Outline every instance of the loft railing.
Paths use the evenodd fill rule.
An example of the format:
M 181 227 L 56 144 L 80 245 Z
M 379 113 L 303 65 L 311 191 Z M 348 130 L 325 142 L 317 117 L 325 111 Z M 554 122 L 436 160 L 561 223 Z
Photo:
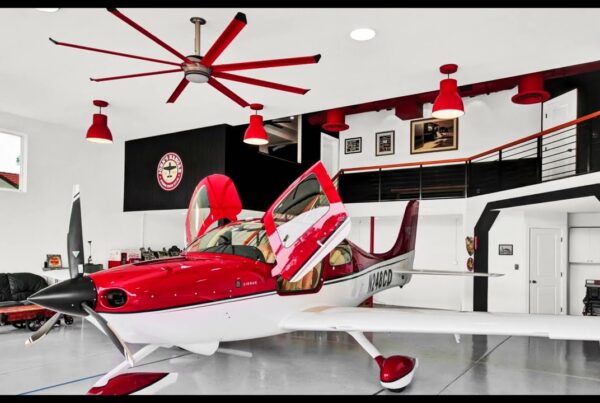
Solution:
M 468 197 L 500 191 L 597 171 L 600 171 L 600 110 L 582 117 L 466 158 L 461 158 L 360 167 L 342 169 L 333 177 L 343 201 L 347 203 L 355 202 Z

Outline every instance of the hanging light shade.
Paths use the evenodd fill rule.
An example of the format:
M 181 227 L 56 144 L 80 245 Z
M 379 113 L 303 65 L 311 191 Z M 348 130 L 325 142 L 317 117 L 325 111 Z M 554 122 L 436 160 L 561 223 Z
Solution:
M 464 106 L 461 98 L 458 92 L 457 81 L 454 79 L 449 78 L 449 74 L 455 73 L 459 67 L 454 64 L 447 64 L 440 67 L 440 72 L 448 75 L 448 78 L 444 79 L 440 82 L 440 91 L 434 102 L 432 110 L 432 116 L 436 118 L 445 119 L 452 119 L 464 115 Z
M 250 122 L 248 128 L 246 129 L 243 141 L 248 144 L 255 145 L 264 145 L 268 144 L 268 136 L 263 126 L 263 116 L 258 114 L 257 110 L 263 110 L 263 105 L 259 104 L 251 104 L 250 107 L 251 109 L 256 111 L 256 114 L 250 116 Z
M 110 130 L 107 125 L 107 116 L 100 113 L 98 113 L 93 115 L 93 122 L 88 130 L 86 135 L 86 139 L 91 142 L 109 144 L 113 142 L 112 134 Z M 93 103 L 94 105 L 99 107 L 101 112 L 101 108 L 109 105 L 106 101 L 94 100 Z
M 344 113 L 342 109 L 339 108 L 337 109 L 328 110 L 326 114 L 326 122 L 322 126 L 323 129 L 327 131 L 336 132 L 343 131 L 349 129 L 349 125 L 345 124 L 345 117 Z
M 518 93 L 511 98 L 512 102 L 519 104 L 533 104 L 547 101 L 550 97 L 550 93 L 544 90 L 544 76 L 540 73 L 535 73 L 523 76 L 519 79 L 518 88 Z

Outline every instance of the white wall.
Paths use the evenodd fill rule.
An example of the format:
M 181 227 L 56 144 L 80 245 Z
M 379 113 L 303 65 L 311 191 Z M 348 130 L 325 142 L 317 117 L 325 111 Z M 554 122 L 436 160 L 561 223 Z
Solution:
M 85 127 L 78 132 L 59 126 L 0 112 L 0 129 L 27 135 L 28 144 L 27 155 L 27 192 L 0 191 L 0 272 L 15 272 L 24 271 L 40 273 L 47 253 L 60 253 L 66 265 L 66 235 L 68 226 L 73 183 L 80 183 L 83 226 L 86 260 L 88 255 L 87 240 L 93 240 L 93 260 L 106 266 L 110 249 L 129 248 L 139 248 L 143 240 L 141 213 L 122 213 L 123 199 L 124 144 L 115 133 L 115 143 L 111 145 L 92 144 L 85 140 Z M 182 247 L 181 236 L 181 219 L 177 217 L 173 219 L 147 215 L 146 224 L 148 246 L 155 248 L 176 244 Z
M 488 279 L 488 312 L 516 312 L 529 313 L 529 266 L 527 262 L 527 231 L 525 223 L 525 213 L 521 211 L 501 211 L 489 233 L 489 246 L 488 267 L 490 272 L 503 274 L 502 277 Z M 513 256 L 498 255 L 498 244 L 513 244 Z M 519 264 L 519 269 L 515 271 L 514 264 Z
M 450 151 L 410 155 L 410 121 L 404 121 L 395 116 L 394 110 L 348 115 L 345 122 L 351 127 L 340 133 L 340 168 L 390 164 L 407 162 L 467 157 L 537 132 L 541 131 L 541 104 L 527 105 L 516 105 L 510 99 L 514 93 L 513 89 L 501 92 L 469 98 L 463 98 L 466 113 L 459 120 L 458 150 Z M 395 154 L 388 156 L 375 156 L 375 132 L 395 130 Z M 345 138 L 362 137 L 362 153 L 352 154 L 344 154 Z M 423 117 L 431 117 L 431 104 L 424 104 Z

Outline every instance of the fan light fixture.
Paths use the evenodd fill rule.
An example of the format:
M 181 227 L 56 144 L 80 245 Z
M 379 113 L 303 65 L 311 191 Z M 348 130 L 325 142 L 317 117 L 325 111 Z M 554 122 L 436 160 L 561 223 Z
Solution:
M 255 145 L 264 145 L 268 144 L 268 136 L 263 126 L 263 115 L 258 115 L 258 111 L 263 109 L 263 105 L 254 103 L 250 104 L 250 108 L 255 111 L 255 115 L 250 115 L 250 122 L 248 127 L 246 130 L 243 141 L 248 144 Z
M 444 79 L 440 82 L 440 91 L 434 102 L 432 110 L 432 116 L 436 118 L 445 119 L 452 119 L 464 115 L 464 106 L 461 98 L 458 92 L 457 81 L 454 79 L 449 78 L 449 75 L 455 73 L 459 67 L 455 64 L 447 64 L 440 67 L 440 73 L 448 75 L 448 78 Z
M 100 113 L 102 107 L 108 107 L 108 102 L 100 100 L 94 100 L 92 103 L 100 108 L 100 112 L 93 115 L 93 122 L 87 132 L 86 139 L 91 142 L 109 144 L 113 142 L 112 134 L 110 130 L 107 125 L 107 116 Z
M 367 41 L 372 39 L 375 37 L 376 33 L 373 29 L 367 28 L 359 28 L 352 31 L 351 30 L 350 37 L 353 39 L 357 41 Z

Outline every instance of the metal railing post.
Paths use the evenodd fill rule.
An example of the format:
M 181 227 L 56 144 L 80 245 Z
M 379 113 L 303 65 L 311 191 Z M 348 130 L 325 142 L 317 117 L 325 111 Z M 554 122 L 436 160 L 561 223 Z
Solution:
M 465 164 L 464 186 L 464 197 L 466 198 L 468 194 L 469 178 L 470 161 L 466 161 Z
M 542 137 L 538 137 L 537 140 L 537 156 L 538 160 L 537 165 L 537 179 L 538 183 L 542 181 Z
M 380 203 L 382 198 L 381 195 L 381 173 L 382 169 L 380 168 L 378 171 L 378 200 Z
M 423 166 L 421 165 L 419 165 L 419 200 L 422 200 L 422 172 Z

